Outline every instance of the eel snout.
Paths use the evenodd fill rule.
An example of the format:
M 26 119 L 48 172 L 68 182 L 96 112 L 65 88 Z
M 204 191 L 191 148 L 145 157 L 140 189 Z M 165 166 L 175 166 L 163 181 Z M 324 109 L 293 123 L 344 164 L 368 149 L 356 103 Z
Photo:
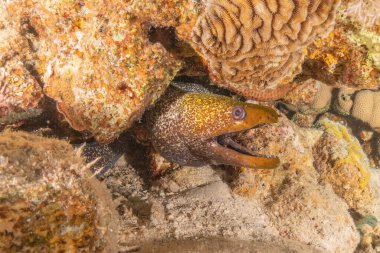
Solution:
M 241 129 L 243 130 L 247 130 L 252 128 L 256 128 L 264 124 L 270 124 L 277 123 L 280 117 L 276 110 L 273 109 L 273 108 L 262 105 L 254 104 L 250 104 L 248 103 L 245 108 L 247 116 L 247 118 L 243 121 L 245 121 L 247 125 L 245 129 Z

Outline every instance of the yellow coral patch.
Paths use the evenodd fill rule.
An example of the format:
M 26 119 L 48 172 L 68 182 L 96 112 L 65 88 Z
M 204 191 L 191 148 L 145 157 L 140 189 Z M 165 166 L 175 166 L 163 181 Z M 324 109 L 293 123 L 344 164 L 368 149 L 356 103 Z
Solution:
M 327 132 L 333 135 L 340 140 L 345 140 L 348 145 L 348 156 L 339 159 L 335 162 L 334 167 L 339 167 L 345 164 L 354 164 L 359 170 L 362 176 L 359 180 L 359 186 L 361 189 L 365 188 L 368 184 L 370 179 L 370 175 L 369 168 L 363 166 L 363 159 L 365 159 L 365 155 L 362 149 L 358 140 L 348 133 L 347 128 L 340 124 L 327 119 L 320 120 L 320 124 L 325 127 Z

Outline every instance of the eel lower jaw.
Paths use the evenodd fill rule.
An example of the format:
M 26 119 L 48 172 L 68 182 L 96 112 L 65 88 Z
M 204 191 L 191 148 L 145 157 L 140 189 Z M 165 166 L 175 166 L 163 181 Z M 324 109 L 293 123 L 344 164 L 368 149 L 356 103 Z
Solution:
M 222 163 L 237 166 L 258 169 L 272 169 L 277 167 L 280 165 L 280 161 L 277 157 L 270 155 L 261 155 L 256 153 L 244 146 L 233 140 L 233 137 L 238 133 L 228 133 L 213 138 L 212 141 L 212 151 L 219 159 Z

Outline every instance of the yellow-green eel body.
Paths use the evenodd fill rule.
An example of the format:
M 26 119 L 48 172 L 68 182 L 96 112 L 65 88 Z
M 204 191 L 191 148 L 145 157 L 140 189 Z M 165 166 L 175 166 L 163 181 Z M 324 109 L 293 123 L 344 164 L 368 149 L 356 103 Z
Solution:
M 278 158 L 266 156 L 259 156 L 232 140 L 232 136 L 242 131 L 250 129 L 266 123 L 277 123 L 279 116 L 275 110 L 266 106 L 243 102 L 230 97 L 213 94 L 199 88 L 184 89 L 182 85 L 171 85 L 152 109 L 146 112 L 143 119 L 151 142 L 158 153 L 169 161 L 188 166 L 201 166 L 215 164 L 221 164 L 260 169 L 277 167 L 280 162 Z

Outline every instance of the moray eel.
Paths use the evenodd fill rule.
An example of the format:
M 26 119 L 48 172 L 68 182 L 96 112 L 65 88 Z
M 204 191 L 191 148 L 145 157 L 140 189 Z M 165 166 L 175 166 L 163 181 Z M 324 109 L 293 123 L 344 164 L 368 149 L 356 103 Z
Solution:
M 279 116 L 275 110 L 266 106 L 242 102 L 226 96 L 216 95 L 199 88 L 184 89 L 178 85 L 172 85 L 165 93 L 151 110 L 147 111 L 143 119 L 151 141 L 156 151 L 169 161 L 188 166 L 200 166 L 214 164 L 222 164 L 252 168 L 268 169 L 277 167 L 280 162 L 278 158 L 270 156 L 260 156 L 236 142 L 231 137 L 239 132 L 253 128 L 268 123 L 277 123 Z

